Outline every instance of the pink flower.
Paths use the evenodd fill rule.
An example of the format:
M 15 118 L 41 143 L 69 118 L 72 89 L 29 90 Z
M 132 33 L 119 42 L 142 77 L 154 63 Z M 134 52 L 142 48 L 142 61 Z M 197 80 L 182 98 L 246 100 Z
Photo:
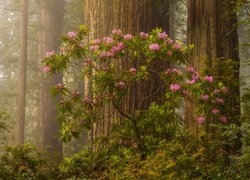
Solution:
M 170 90 L 174 92 L 180 90 L 181 88 L 182 87 L 178 84 L 171 84 L 170 86 Z
M 217 114 L 221 111 L 217 109 L 212 109 L 211 113 L 212 111 L 212 114 Z
M 218 104 L 224 104 L 225 100 L 220 98 L 217 98 L 216 101 Z
M 161 39 L 165 39 L 168 35 L 165 31 L 164 32 L 160 32 L 158 33 L 158 37 Z
M 64 85 L 63 83 L 58 83 L 56 86 L 57 89 L 63 89 Z
M 119 29 L 113 29 L 112 32 L 112 34 L 117 35 L 121 35 L 122 33 L 123 32 Z
M 45 67 L 44 65 L 43 72 L 45 73 L 49 73 L 51 70 L 50 66 L 46 65 Z
M 133 67 L 132 66 L 129 70 L 132 75 L 136 75 L 137 73 L 137 69 Z
M 205 101 L 209 100 L 209 96 L 207 95 L 201 95 L 201 99 Z
M 101 41 L 100 39 L 95 39 L 93 40 L 94 44 L 98 44 L 102 42 Z
M 191 66 L 190 65 L 187 69 L 188 72 L 194 72 L 195 70 L 195 68 Z
M 143 38 L 147 38 L 149 35 L 148 34 L 144 32 L 140 32 L 140 36 Z
M 116 53 L 124 49 L 125 46 L 124 45 L 121 41 L 120 43 L 119 43 L 115 46 L 112 47 L 111 51 L 112 53 Z
M 177 43 L 176 42 L 173 46 L 174 49 L 180 49 L 181 47 L 181 45 Z
M 120 81 L 116 83 L 115 86 L 120 89 L 126 88 L 125 87 L 125 83 L 122 81 Z
M 103 40 L 108 46 L 110 44 L 113 43 L 113 41 L 114 41 L 112 37 L 106 36 L 108 37 L 104 37 Z
M 195 82 L 195 80 L 193 79 L 191 80 L 186 80 L 186 83 L 191 85 L 192 84 L 196 83 Z
M 55 54 L 54 50 L 50 51 L 47 51 L 46 54 L 46 58 L 50 58 L 51 57 Z
M 217 89 L 216 89 L 212 92 L 215 94 L 217 94 L 221 91 Z
M 167 54 L 168 56 L 172 56 L 173 52 L 172 54 L 172 51 L 168 51 Z
M 205 117 L 201 116 L 197 118 L 197 122 L 200 124 L 203 124 L 205 121 Z
M 188 95 L 189 94 L 188 90 L 184 90 L 182 91 L 183 95 Z
M 99 45 L 92 45 L 89 47 L 90 51 L 95 51 L 99 49 Z
M 68 32 L 68 36 L 71 38 L 75 37 L 77 34 L 76 32 Z
M 131 34 L 127 34 L 123 36 L 125 40 L 131 40 L 132 39 L 132 35 Z
M 224 93 L 228 93 L 229 91 L 230 90 L 226 87 L 222 87 L 221 89 L 223 92 Z
M 206 81 L 212 83 L 214 79 L 213 76 L 205 76 L 204 79 Z
M 160 48 L 161 47 L 157 44 L 150 44 L 149 47 L 150 50 L 154 51 L 158 51 Z
M 221 116 L 219 119 L 222 123 L 226 123 L 227 122 L 227 118 L 225 116 Z

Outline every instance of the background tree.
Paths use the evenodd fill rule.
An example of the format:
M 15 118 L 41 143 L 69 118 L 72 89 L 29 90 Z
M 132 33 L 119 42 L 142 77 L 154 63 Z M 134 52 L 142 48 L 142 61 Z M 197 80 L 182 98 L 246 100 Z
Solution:
M 188 0 L 188 44 L 193 44 L 194 46 L 192 56 L 190 59 L 190 65 L 192 65 L 200 72 L 206 67 L 215 68 L 218 63 L 224 60 L 231 59 L 236 63 L 232 72 L 227 73 L 234 77 L 235 84 L 229 84 L 230 82 L 225 82 L 225 85 L 229 87 L 230 85 L 230 90 L 231 98 L 229 106 L 230 106 L 230 121 L 239 124 L 240 113 L 239 90 L 239 63 L 238 40 L 237 27 L 236 25 L 237 21 L 237 17 L 235 11 L 235 5 L 236 5 L 234 1 L 218 1 L 214 0 L 206 1 L 192 0 Z M 196 129 L 198 132 L 198 126 L 196 120 L 195 105 L 188 101 L 186 104 L 186 110 L 185 114 L 186 122 L 186 127 Z M 221 67 L 217 69 L 217 74 L 222 75 Z
M 28 34 L 28 0 L 23 0 L 22 17 L 22 24 L 21 28 L 22 32 L 21 46 L 20 53 L 19 67 L 18 74 L 18 87 L 17 106 L 17 112 L 16 131 L 16 143 L 19 144 L 23 144 L 24 142 L 24 134 L 25 110 L 26 104 L 25 106 L 26 88 L 26 83 L 27 63 L 27 46 L 28 38 L 27 40 Z
M 56 83 L 63 83 L 62 74 L 58 74 L 45 80 L 41 78 L 40 111 L 40 117 L 41 135 L 40 133 L 42 147 L 47 149 L 51 152 L 56 152 L 62 154 L 62 145 L 58 138 L 59 128 L 59 124 L 56 120 L 57 114 L 56 104 L 60 101 L 60 98 L 52 98 L 50 94 L 51 86 L 55 85 Z M 58 0 L 52 1 L 47 0 L 43 1 L 41 17 L 42 26 L 41 37 L 41 48 L 40 46 L 41 60 L 48 51 L 47 56 L 52 55 L 54 51 L 58 51 L 60 43 L 60 36 L 63 30 L 64 10 L 64 1 Z

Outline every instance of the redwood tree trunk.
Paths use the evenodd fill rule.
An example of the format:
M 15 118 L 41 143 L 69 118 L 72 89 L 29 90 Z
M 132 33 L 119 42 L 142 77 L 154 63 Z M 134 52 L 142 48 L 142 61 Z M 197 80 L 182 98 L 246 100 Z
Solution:
M 59 139 L 59 124 L 57 121 L 57 104 L 60 100 L 60 97 L 51 97 L 51 86 L 52 86 L 58 83 L 62 83 L 63 79 L 62 78 L 62 74 L 57 74 L 41 81 L 40 106 L 40 111 L 41 139 L 41 143 L 42 147 L 46 149 L 50 152 L 54 152 L 62 154 L 62 145 Z M 60 41 L 60 35 L 62 34 L 63 26 L 64 1 L 60 0 L 44 0 L 41 18 L 42 24 L 41 40 L 42 42 L 40 52 L 44 55 L 40 58 L 43 58 L 47 51 L 51 51 L 52 50 L 56 51 L 59 49 Z
M 209 67 L 215 67 L 217 58 L 224 59 L 231 59 L 236 62 L 239 62 L 238 42 L 237 27 L 236 29 L 237 17 L 235 11 L 235 4 L 232 0 L 227 2 L 222 0 L 188 0 L 188 44 L 194 44 L 194 47 L 192 55 L 190 59 L 190 64 L 192 65 L 199 71 L 206 66 Z M 234 99 L 230 104 L 231 108 L 230 115 L 236 119 L 240 117 L 239 90 L 239 85 L 231 87 L 230 93 Z M 191 102 L 187 102 L 185 115 L 186 119 L 185 125 L 189 128 L 193 128 L 198 132 L 197 122 L 196 124 L 194 109 L 195 111 L 195 106 Z M 233 74 L 235 80 L 239 82 L 239 64 L 235 66 Z M 218 74 L 220 74 L 221 69 L 218 69 Z
M 91 38 L 100 38 L 110 34 L 113 29 L 120 29 L 125 32 L 134 34 L 142 31 L 144 32 L 148 32 L 155 28 L 162 28 L 164 31 L 169 32 L 169 0 L 142 0 L 138 1 L 130 0 L 84 0 L 84 22 L 91 30 Z M 141 82 L 135 86 L 133 88 L 127 97 L 123 98 L 123 110 L 129 112 L 134 111 L 137 109 L 144 109 L 148 107 L 152 101 L 158 101 L 158 98 L 164 95 L 163 89 L 158 90 L 162 83 L 156 75 L 152 74 L 152 80 L 147 82 Z M 102 121 L 95 125 L 93 134 L 94 136 L 103 135 L 109 135 L 112 122 L 115 123 L 113 120 L 120 116 L 114 112 L 111 105 L 104 106 Z M 85 94 L 89 94 L 89 86 L 90 84 L 89 79 L 85 79 Z M 127 66 L 125 61 L 117 62 L 117 66 L 121 70 Z M 162 68 L 162 65 L 155 68 L 156 72 L 158 67 Z M 153 92 L 157 92 L 159 92 L 152 96 Z

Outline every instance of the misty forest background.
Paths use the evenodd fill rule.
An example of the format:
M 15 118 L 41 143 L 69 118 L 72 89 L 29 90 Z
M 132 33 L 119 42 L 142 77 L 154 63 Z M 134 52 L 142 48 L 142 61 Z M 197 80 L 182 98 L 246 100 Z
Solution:
M 0 0 L 0 156 L 0 179 L 153 179 L 248 179 L 250 174 L 250 26 L 250 0 L 245 0 Z M 105 45 L 91 45 L 93 39 L 107 40 L 108 35 L 126 44 L 129 50 L 117 55 L 117 61 L 109 67 L 117 77 L 127 69 L 130 75 L 120 76 L 126 78 L 116 83 L 110 84 L 105 73 L 101 74 L 96 69 L 104 71 L 109 61 L 105 64 L 94 55 L 88 55 L 100 48 L 110 48 Z M 186 81 L 188 85 L 197 82 L 198 86 L 192 85 L 190 99 L 178 94 L 178 85 L 172 90 L 173 80 L 182 81 L 173 77 L 163 81 L 152 71 L 168 70 L 172 72 L 178 69 L 183 73 L 189 67 L 188 72 L 200 73 L 201 82 Z M 214 108 L 204 102 L 209 99 L 202 95 L 211 86 L 206 84 L 214 81 L 221 89 L 211 94 L 210 99 L 219 93 L 226 92 L 224 105 L 208 113 L 207 109 Z M 163 51 L 155 53 L 158 49 L 157 45 L 151 42 L 159 42 L 166 37 L 173 40 L 173 52 L 168 51 L 168 55 L 179 63 L 175 64 L 161 62 Z M 103 82 L 110 88 L 114 97 L 95 103 L 95 98 L 102 93 L 98 87 L 103 87 Z M 136 60 L 146 58 L 159 60 L 158 64 L 141 64 Z M 127 41 L 139 32 L 146 32 L 142 36 L 151 40 L 133 39 L 134 44 Z M 136 43 L 151 43 L 148 50 L 140 50 Z M 214 121 L 218 112 L 225 112 L 226 116 L 219 117 L 220 123 Z M 72 100 L 68 99 L 66 87 L 72 91 Z M 74 43 L 82 42 L 82 52 Z M 89 104 L 97 113 L 89 114 Z M 131 58 L 136 59 L 131 69 L 129 63 Z M 89 64 L 89 57 L 93 57 L 94 65 Z M 126 81 L 130 78 L 132 83 L 127 87 Z M 86 63 L 93 68 L 84 70 Z M 191 101 L 197 96 L 204 100 Z M 119 40 L 120 29 L 124 33 Z M 150 70 L 145 73 L 144 65 Z M 63 62 L 60 68 L 56 62 Z M 63 46 L 69 53 L 64 54 Z M 203 119 L 199 113 L 207 117 Z M 170 85 L 171 91 L 166 90 Z M 145 81 L 144 74 L 148 74 Z M 107 53 L 105 58 L 110 59 Z M 167 32 L 167 36 L 161 30 Z M 222 93 L 219 99 L 224 97 Z M 139 57 L 140 51 L 143 55 Z

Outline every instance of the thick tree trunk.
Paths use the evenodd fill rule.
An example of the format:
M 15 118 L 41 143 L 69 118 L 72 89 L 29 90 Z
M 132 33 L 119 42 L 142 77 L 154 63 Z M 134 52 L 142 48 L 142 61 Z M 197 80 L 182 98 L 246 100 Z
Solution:
M 140 0 L 136 1 L 132 0 L 84 0 L 84 22 L 91 30 L 91 38 L 100 38 L 110 34 L 113 28 L 120 29 L 125 32 L 134 34 L 143 31 L 148 32 L 155 28 L 162 28 L 164 31 L 169 32 L 169 0 Z M 158 98 L 164 95 L 162 87 L 159 91 L 159 88 L 162 82 L 152 73 L 152 81 L 144 82 L 140 82 L 138 85 L 134 86 L 129 95 L 123 99 L 123 110 L 127 112 L 135 111 L 135 109 L 144 109 L 148 107 L 152 101 L 158 101 Z M 102 121 L 95 125 L 93 134 L 94 136 L 103 135 L 109 135 L 111 129 L 111 124 L 114 123 L 114 117 L 119 117 L 119 115 L 114 113 L 111 105 L 107 105 L 104 109 Z M 125 61 L 123 62 L 118 62 L 117 65 L 121 70 L 127 66 Z M 85 93 L 88 94 L 89 90 L 89 80 L 85 79 Z M 153 92 L 159 92 L 154 95 Z M 156 71 L 159 67 L 155 67 Z
M 19 144 L 23 144 L 24 142 L 24 135 L 25 111 L 25 107 L 26 87 L 26 83 L 27 63 L 27 43 L 28 23 L 28 0 L 23 0 L 22 17 L 22 25 L 21 29 L 22 31 L 20 55 L 19 65 L 18 74 L 18 88 L 17 105 L 16 134 L 16 143 Z
M 51 96 L 51 86 L 52 86 L 58 83 L 62 83 L 63 79 L 62 78 L 62 74 L 56 74 L 56 75 L 48 78 L 42 81 L 41 82 L 40 106 L 40 110 L 41 138 L 41 143 L 42 147 L 46 149 L 50 152 L 54 152 L 62 154 L 62 145 L 59 139 L 59 124 L 56 119 L 57 117 L 57 111 L 56 104 L 60 101 L 60 97 L 55 98 Z M 45 55 L 47 51 L 51 51 L 52 50 L 56 51 L 59 49 L 60 41 L 60 35 L 62 34 L 63 26 L 64 1 L 60 0 L 45 0 L 43 3 L 42 15 L 41 20 L 42 25 L 41 40 L 42 42 L 40 52 L 41 50 L 41 54 Z
M 231 59 L 235 61 L 235 62 L 239 62 L 238 41 L 237 29 L 236 27 L 237 19 L 235 11 L 235 4 L 233 1 L 213 0 L 188 0 L 188 44 L 194 44 L 194 47 L 192 56 L 190 59 L 190 64 L 192 65 L 199 71 L 206 66 L 211 67 L 215 67 L 217 58 L 224 59 Z M 185 114 L 186 120 L 186 127 L 198 130 L 197 123 L 196 124 L 194 109 L 195 111 L 195 105 L 190 102 L 186 102 L 186 110 Z M 234 86 L 230 91 L 232 97 L 235 97 L 235 100 L 230 103 L 231 109 L 230 115 L 239 117 L 240 113 L 239 94 L 239 86 Z M 234 74 L 235 80 L 239 82 L 239 65 L 236 64 Z

